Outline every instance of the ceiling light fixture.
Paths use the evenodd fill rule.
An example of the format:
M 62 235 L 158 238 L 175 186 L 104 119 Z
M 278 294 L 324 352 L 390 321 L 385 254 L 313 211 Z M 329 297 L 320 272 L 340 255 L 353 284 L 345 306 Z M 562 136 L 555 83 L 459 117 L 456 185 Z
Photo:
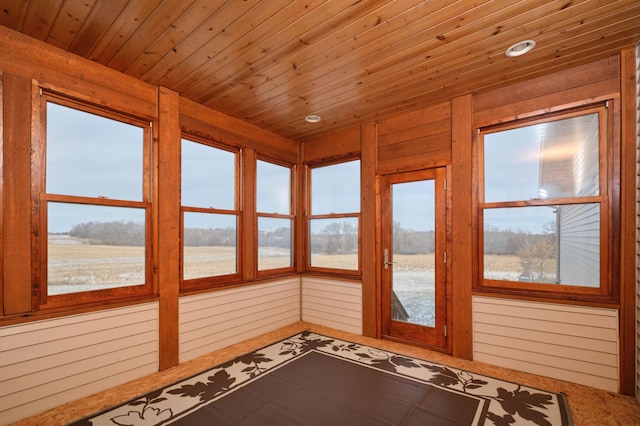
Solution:
M 309 115 L 307 115 L 304 120 L 310 123 L 317 123 L 321 121 L 321 117 L 317 115 L 313 114 Z
M 507 57 L 515 57 L 523 55 L 530 51 L 536 46 L 536 42 L 533 40 L 525 40 L 519 42 L 512 45 L 507 49 L 505 53 Z

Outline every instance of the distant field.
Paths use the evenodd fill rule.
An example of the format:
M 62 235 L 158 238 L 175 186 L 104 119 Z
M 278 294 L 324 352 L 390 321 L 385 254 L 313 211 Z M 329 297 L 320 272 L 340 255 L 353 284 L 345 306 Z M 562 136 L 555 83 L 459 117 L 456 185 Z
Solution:
M 92 245 L 81 240 L 62 235 L 51 235 L 49 247 L 49 285 L 54 286 L 86 285 L 99 286 L 103 284 L 107 287 L 140 284 L 144 282 L 144 247 Z M 236 271 L 235 249 L 230 247 L 186 247 L 185 252 L 185 278 L 230 274 Z M 426 255 L 394 255 L 394 270 L 400 273 L 409 271 L 432 270 L 434 266 L 434 254 Z M 520 260 L 517 256 L 496 256 L 485 256 L 485 266 L 487 271 L 519 273 L 521 269 Z M 260 269 L 269 269 L 289 266 L 289 251 L 277 248 L 261 248 Z M 353 268 L 357 263 L 357 255 L 323 255 L 313 254 L 315 265 L 333 268 Z

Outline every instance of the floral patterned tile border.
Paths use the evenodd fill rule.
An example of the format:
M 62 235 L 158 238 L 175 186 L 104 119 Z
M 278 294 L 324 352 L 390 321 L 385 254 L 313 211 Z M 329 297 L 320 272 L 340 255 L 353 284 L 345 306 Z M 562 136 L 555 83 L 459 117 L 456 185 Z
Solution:
M 566 398 L 562 395 L 470 372 L 372 347 L 334 338 L 309 331 L 305 331 L 288 338 L 239 357 L 199 374 L 74 423 L 73 426 L 122 425 L 132 426 L 168 424 L 194 411 L 259 378 L 270 371 L 311 351 L 334 355 L 365 366 L 483 399 L 489 402 L 477 424 L 507 426 L 522 424 L 564 426 L 572 425 L 571 417 Z

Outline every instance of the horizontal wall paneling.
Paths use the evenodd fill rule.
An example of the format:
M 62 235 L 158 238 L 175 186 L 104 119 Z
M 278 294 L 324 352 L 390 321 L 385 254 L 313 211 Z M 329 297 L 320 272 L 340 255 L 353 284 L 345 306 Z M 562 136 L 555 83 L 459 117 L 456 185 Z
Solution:
M 473 296 L 473 356 L 475 360 L 539 375 L 546 376 L 616 392 L 619 387 L 618 310 L 513 300 Z

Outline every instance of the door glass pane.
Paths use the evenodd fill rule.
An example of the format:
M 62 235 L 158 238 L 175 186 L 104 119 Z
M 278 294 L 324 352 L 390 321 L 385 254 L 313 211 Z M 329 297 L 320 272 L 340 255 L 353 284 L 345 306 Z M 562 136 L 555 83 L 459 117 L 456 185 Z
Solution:
M 435 180 L 392 184 L 392 239 L 393 247 L 392 286 L 392 319 L 426 326 L 435 327 L 435 265 L 434 261 L 435 251 Z
M 51 202 L 48 205 L 48 295 L 54 295 L 115 288 L 145 284 L 145 209 Z

